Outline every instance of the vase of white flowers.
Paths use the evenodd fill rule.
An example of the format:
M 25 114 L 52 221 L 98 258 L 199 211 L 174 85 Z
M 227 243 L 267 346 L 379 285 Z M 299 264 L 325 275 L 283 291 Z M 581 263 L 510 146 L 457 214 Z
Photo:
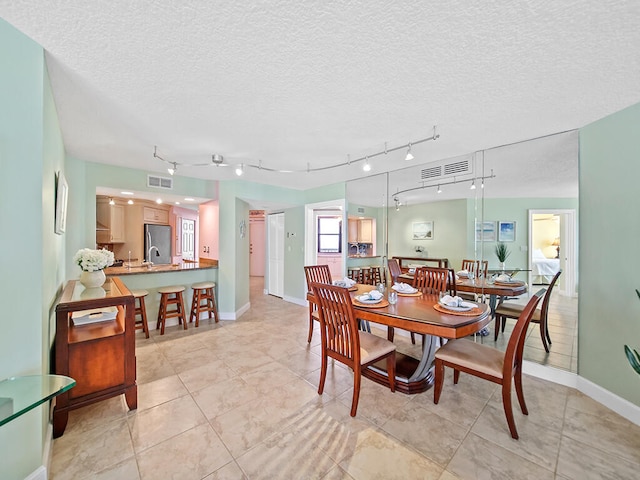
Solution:
M 95 288 L 100 286 L 105 282 L 106 278 L 103 270 L 114 263 L 114 254 L 106 249 L 97 250 L 85 248 L 78 251 L 74 257 L 74 262 L 78 264 L 82 270 L 80 277 L 80 282 L 87 288 Z

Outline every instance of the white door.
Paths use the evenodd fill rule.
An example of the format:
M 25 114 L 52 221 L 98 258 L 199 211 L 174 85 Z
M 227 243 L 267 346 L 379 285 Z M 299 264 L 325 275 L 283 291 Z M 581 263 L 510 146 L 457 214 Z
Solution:
M 283 212 L 279 214 L 272 214 L 268 216 L 268 275 L 268 293 L 275 296 L 283 297 L 284 293 L 284 225 L 285 217 Z
M 264 276 L 265 272 L 265 225 L 264 218 L 258 219 L 250 219 L 250 276 Z
M 195 240 L 195 221 L 193 220 L 182 218 L 181 226 L 182 236 L 182 258 L 188 260 L 194 260 Z

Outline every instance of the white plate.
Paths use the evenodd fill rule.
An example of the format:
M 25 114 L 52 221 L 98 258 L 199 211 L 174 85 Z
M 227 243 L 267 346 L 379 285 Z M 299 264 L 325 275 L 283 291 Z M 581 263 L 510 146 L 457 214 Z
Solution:
M 418 289 L 412 287 L 408 289 L 400 289 L 393 287 L 392 288 L 393 290 L 399 293 L 410 294 L 417 293 L 418 291 Z
M 453 311 L 463 312 L 468 311 L 474 308 L 476 306 L 474 305 L 466 304 L 458 307 L 454 307 L 445 305 L 441 303 L 438 303 L 444 308 Z
M 373 304 L 380 303 L 382 300 L 382 298 L 378 299 L 372 299 L 368 298 L 368 294 L 367 296 L 360 296 L 356 297 L 357 300 L 362 303 L 367 304 Z

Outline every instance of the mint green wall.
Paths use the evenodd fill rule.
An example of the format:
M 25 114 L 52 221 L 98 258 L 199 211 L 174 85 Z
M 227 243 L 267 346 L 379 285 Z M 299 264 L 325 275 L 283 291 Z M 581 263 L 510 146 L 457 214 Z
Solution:
M 467 249 L 467 238 L 465 225 L 473 221 L 467 219 L 467 200 L 451 200 L 414 205 L 402 206 L 396 212 L 395 208 L 389 208 L 389 257 L 397 256 L 414 257 L 419 256 L 415 251 L 415 246 L 424 246 L 429 258 L 448 258 L 452 268 L 457 268 Z M 412 240 L 412 223 L 426 221 L 434 221 L 434 233 L 433 240 Z
M 304 226 L 305 212 L 304 206 L 290 208 L 285 210 L 284 265 L 285 263 L 284 278 L 284 294 L 285 298 L 306 299 L 306 280 L 304 274 L 304 260 L 305 230 Z M 295 235 L 287 237 L 287 233 L 294 233 Z
M 53 234 L 55 203 L 55 172 L 64 170 L 62 142 L 41 47 L 0 19 L 0 133 L 0 157 L 3 170 L 0 180 L 0 221 L 4 227 L 0 239 L 0 248 L 5 252 L 0 279 L 0 301 L 3 306 L 0 341 L 0 378 L 49 372 L 49 314 L 64 276 L 64 238 Z M 0 428 L 0 462 L 3 479 L 23 479 L 42 464 L 43 440 L 48 418 L 48 403 L 24 415 Z
M 580 224 L 579 267 L 580 271 L 578 371 L 580 375 L 635 404 L 640 406 L 640 377 L 631 369 L 624 354 L 623 345 L 627 344 L 640 351 L 640 302 L 634 290 L 640 288 L 638 269 L 640 262 L 640 216 L 638 212 L 638 181 L 640 174 L 640 103 L 628 108 L 580 129 Z

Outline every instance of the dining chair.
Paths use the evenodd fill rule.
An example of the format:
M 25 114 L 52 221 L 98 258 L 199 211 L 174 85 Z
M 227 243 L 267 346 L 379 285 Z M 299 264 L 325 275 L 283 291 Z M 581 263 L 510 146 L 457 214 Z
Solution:
M 395 393 L 395 358 L 396 346 L 387 340 L 372 334 L 358 330 L 356 317 L 350 294 L 346 288 L 322 283 L 312 282 L 311 287 L 318 304 L 318 309 L 322 342 L 322 361 L 318 393 L 322 395 L 324 388 L 328 361 L 329 357 L 346 365 L 354 371 L 354 388 L 350 416 L 355 417 L 358 405 L 361 382 L 362 369 L 373 363 L 386 358 L 387 372 L 391 391 Z
M 539 329 L 542 342 L 546 352 L 549 353 L 549 347 L 552 343 L 548 329 L 548 312 L 550 299 L 552 290 L 563 270 L 559 270 L 554 276 L 546 290 L 546 292 L 541 304 L 541 308 L 534 311 L 531 321 L 533 323 L 539 324 Z M 517 319 L 524 308 L 523 304 L 518 304 L 514 302 L 503 302 L 496 308 L 495 315 L 496 320 L 495 325 L 495 333 L 494 340 L 497 340 L 499 331 L 504 332 L 507 318 Z
M 522 359 L 527 328 L 538 303 L 546 291 L 541 289 L 533 295 L 521 313 L 511 335 L 505 352 L 484 344 L 476 343 L 467 339 L 459 339 L 451 340 L 435 352 L 435 370 L 434 403 L 438 404 L 443 387 L 445 367 L 454 368 L 454 385 L 459 382 L 460 371 L 496 383 L 502 386 L 502 398 L 504 411 L 512 438 L 519 439 L 513 414 L 511 399 L 512 391 L 512 384 L 514 384 L 518 400 L 523 414 L 528 416 L 528 410 L 526 405 L 522 387 Z
M 415 270 L 413 283 L 412 286 L 425 294 L 438 294 L 441 292 L 449 292 L 452 287 L 455 293 L 455 281 L 453 281 L 452 270 L 447 268 L 425 267 L 420 267 Z M 410 333 L 412 344 L 416 344 L 414 331 Z
M 308 292 L 312 293 L 311 286 L 312 283 L 319 283 L 332 284 L 332 279 L 330 270 L 328 265 L 316 265 L 312 266 L 305 266 L 304 268 Z M 314 316 L 314 312 L 317 312 L 317 304 L 314 300 L 309 300 L 309 320 L 308 343 L 311 343 L 314 325 L 314 320 L 317 321 L 318 317 L 317 313 Z
M 397 259 L 393 258 L 388 259 L 387 263 L 390 277 L 391 277 L 391 286 L 398 282 L 398 278 L 402 273 L 400 266 Z
M 486 278 L 488 271 L 488 260 L 477 260 L 463 259 L 461 268 L 470 272 L 474 274 L 476 278 L 482 275 Z

